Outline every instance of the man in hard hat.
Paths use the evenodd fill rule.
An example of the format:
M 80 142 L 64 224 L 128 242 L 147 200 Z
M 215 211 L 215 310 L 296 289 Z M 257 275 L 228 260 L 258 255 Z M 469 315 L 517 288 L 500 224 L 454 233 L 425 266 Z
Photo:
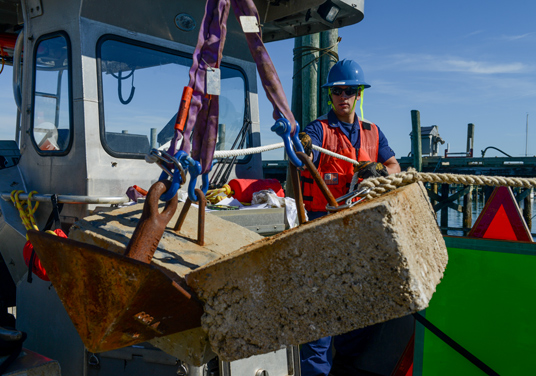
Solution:
M 306 153 L 310 155 L 321 176 L 335 198 L 342 196 L 347 193 L 355 171 L 360 179 L 383 176 L 394 173 L 400 172 L 400 167 L 386 138 L 377 125 L 364 119 L 362 105 L 363 89 L 370 87 L 364 80 L 364 75 L 360 66 L 352 60 L 343 60 L 336 63 L 329 72 L 327 82 L 323 87 L 328 89 L 331 108 L 329 113 L 310 123 L 300 137 Z M 301 349 L 301 369 L 304 376 L 328 375 L 332 367 L 331 344 L 331 336 L 303 345 Z M 303 172 L 301 177 L 304 203 L 309 219 L 314 219 L 326 214 L 327 202 L 308 170 Z M 366 328 L 335 337 L 335 348 L 338 353 L 350 356 L 358 351 L 368 333 Z M 349 162 L 312 150 L 312 145 L 316 145 L 363 163 L 356 167 Z M 361 117 L 356 116 L 355 107 L 360 98 Z

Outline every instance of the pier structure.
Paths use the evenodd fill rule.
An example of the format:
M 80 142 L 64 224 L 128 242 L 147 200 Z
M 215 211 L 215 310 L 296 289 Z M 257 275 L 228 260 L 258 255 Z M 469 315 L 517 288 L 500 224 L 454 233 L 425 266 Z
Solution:
M 426 128 L 432 127 L 421 127 L 419 110 L 411 110 L 412 128 L 411 139 L 412 151 L 411 156 L 398 158 L 399 162 L 403 171 L 414 167 L 419 172 L 493 176 L 501 176 L 509 178 L 534 178 L 536 174 L 536 156 L 511 156 L 494 147 L 489 147 L 482 151 L 480 157 L 474 157 L 474 124 L 468 123 L 467 142 L 466 152 L 451 152 L 446 150 L 444 155 L 440 155 L 431 148 L 426 148 L 422 146 L 428 144 L 432 137 Z M 493 187 L 486 187 L 443 184 L 427 184 L 428 193 L 435 211 L 438 215 L 440 227 L 445 234 L 450 230 L 462 230 L 465 236 L 472 228 L 473 216 L 472 206 L 473 200 L 482 199 L 485 204 L 493 191 Z M 512 188 L 515 198 L 522 211 L 523 217 L 530 230 L 532 226 L 533 196 L 533 188 Z M 449 227 L 449 209 L 463 213 L 462 228 Z M 505 157 L 485 157 L 485 152 L 491 148 L 501 151 Z M 442 141 L 438 134 L 433 141 L 438 142 Z

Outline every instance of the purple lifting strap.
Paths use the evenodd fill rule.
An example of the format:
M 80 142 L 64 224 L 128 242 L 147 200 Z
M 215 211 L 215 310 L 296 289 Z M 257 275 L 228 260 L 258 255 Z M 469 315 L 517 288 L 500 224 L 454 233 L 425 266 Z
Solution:
M 295 119 L 290 109 L 278 75 L 262 40 L 261 32 L 255 33 L 246 33 L 245 35 L 251 53 L 257 66 L 258 72 L 267 97 L 274 107 L 273 118 L 277 120 L 282 117 L 286 118 L 291 123 L 291 135 L 295 133 L 296 124 Z M 257 23 L 260 25 L 260 19 L 255 5 L 253 0 L 231 0 L 232 5 L 237 19 L 241 16 L 253 16 L 257 19 Z
M 260 24 L 257 10 L 252 0 L 208 0 L 206 5 L 205 14 L 200 28 L 197 45 L 193 57 L 189 85 L 194 90 L 188 114 L 188 118 L 183 135 L 176 129 L 168 154 L 175 155 L 177 142 L 182 138 L 181 150 L 191 154 L 192 158 L 200 162 L 202 167 L 202 173 L 208 172 L 211 166 L 217 138 L 219 105 L 218 96 L 205 96 L 206 69 L 219 68 L 227 30 L 226 24 L 231 1 L 237 20 L 241 16 L 254 16 Z M 262 41 L 261 32 L 256 33 L 246 33 L 247 42 L 257 67 L 264 88 L 267 96 L 274 108 L 273 116 L 275 120 L 284 117 L 290 121 L 292 128 L 291 134 L 295 133 L 295 120 L 289 106 L 277 73 Z M 190 136 L 193 129 L 193 144 L 190 144 Z

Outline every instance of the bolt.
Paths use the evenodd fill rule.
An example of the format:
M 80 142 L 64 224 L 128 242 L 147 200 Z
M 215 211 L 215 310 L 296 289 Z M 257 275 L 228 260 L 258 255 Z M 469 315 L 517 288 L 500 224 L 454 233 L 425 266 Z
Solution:
M 278 119 L 275 124 L 271 127 L 271 130 L 280 136 L 286 133 L 287 129 L 287 125 L 285 120 L 283 119 Z

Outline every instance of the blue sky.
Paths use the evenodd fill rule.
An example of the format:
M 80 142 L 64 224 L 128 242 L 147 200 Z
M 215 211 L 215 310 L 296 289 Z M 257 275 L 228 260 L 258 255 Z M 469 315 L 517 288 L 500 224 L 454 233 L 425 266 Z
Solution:
M 364 116 L 381 127 L 398 157 L 405 156 L 410 152 L 411 110 L 420 110 L 421 126 L 438 125 L 440 136 L 449 143 L 451 152 L 465 152 L 467 123 L 475 123 L 475 157 L 487 146 L 495 146 L 512 155 L 525 155 L 526 116 L 529 112 L 529 132 L 528 155 L 536 155 L 536 30 L 532 19 L 536 13 L 536 3 L 527 1 L 469 0 L 434 1 L 426 0 L 365 0 L 365 19 L 358 24 L 338 30 L 342 40 L 339 46 L 339 57 L 355 59 L 362 66 L 367 82 L 373 86 L 365 91 Z M 5 89 L 0 93 L 0 139 L 14 139 L 15 108 L 11 86 L 11 67 L 6 67 L 0 78 L 0 86 Z M 290 101 L 292 85 L 292 57 L 293 39 L 266 44 Z M 274 122 L 271 117 L 271 109 L 259 86 L 259 96 L 263 145 L 281 141 L 269 129 Z M 282 151 L 264 153 L 263 159 L 276 159 L 282 156 Z M 485 156 L 501 155 L 491 150 Z M 439 148 L 442 155 L 446 144 Z
M 533 19 L 536 12 L 536 4 L 528 1 L 466 0 L 443 1 L 417 0 L 408 1 L 386 0 L 365 0 L 365 18 L 361 23 L 338 30 L 342 40 L 339 46 L 339 57 L 355 59 L 362 66 L 367 82 L 373 86 L 365 91 L 364 116 L 381 127 L 398 157 L 405 156 L 410 152 L 411 110 L 420 110 L 421 126 L 438 125 L 441 137 L 450 145 L 450 152 L 462 152 L 466 150 L 467 123 L 475 123 L 474 155 L 478 157 L 487 146 L 495 146 L 514 156 L 525 155 L 526 116 L 529 112 L 529 130 L 528 155 L 536 155 L 536 30 Z M 289 100 L 291 96 L 292 56 L 293 40 L 267 44 Z M 272 138 L 265 132 L 273 122 L 266 102 L 260 93 L 261 121 L 265 142 Z M 501 155 L 490 149 L 485 156 Z M 440 154 L 446 149 L 446 144 L 440 147 Z M 273 157 L 266 152 L 264 159 Z

